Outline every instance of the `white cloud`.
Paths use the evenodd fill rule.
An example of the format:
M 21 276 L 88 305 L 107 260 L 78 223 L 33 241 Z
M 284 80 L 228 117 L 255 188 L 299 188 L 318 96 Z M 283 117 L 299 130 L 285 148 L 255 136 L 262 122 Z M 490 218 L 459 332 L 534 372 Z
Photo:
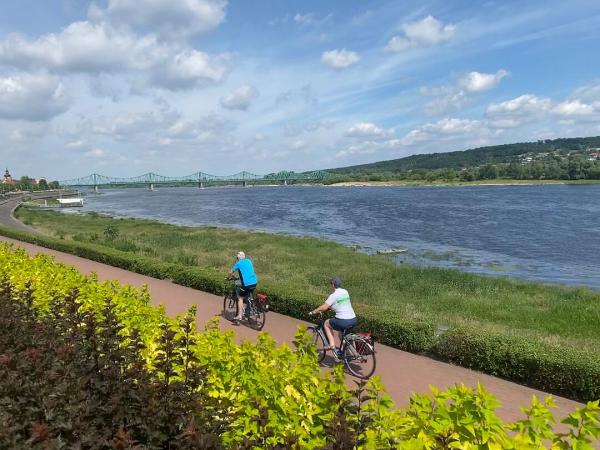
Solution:
M 164 60 L 168 56 L 169 50 L 164 44 L 159 44 L 155 37 L 150 35 L 140 38 L 129 32 L 116 29 L 104 23 L 96 24 L 84 21 L 72 23 L 58 34 L 51 33 L 31 42 L 22 36 L 12 35 L 0 44 L 0 63 L 22 68 L 40 67 L 60 71 L 82 72 L 119 71 L 125 68 L 146 69 Z
M 527 94 L 504 102 L 490 104 L 486 113 L 495 115 L 523 113 L 534 114 L 547 111 L 551 105 L 551 99 L 536 96 L 531 94 Z
M 381 152 L 389 152 L 401 148 L 402 144 L 399 139 L 389 139 L 383 141 L 369 140 L 353 144 L 343 149 L 336 152 L 335 157 L 338 158 L 345 158 L 355 156 L 369 155 Z
M 303 14 L 298 13 L 294 16 L 293 20 L 298 24 L 302 26 L 310 26 L 317 27 L 321 26 L 325 24 L 331 20 L 334 15 L 331 13 L 325 16 L 320 16 L 313 12 L 309 13 Z
M 589 102 L 600 101 L 600 82 L 597 82 L 582 86 L 576 89 L 571 96 L 572 98 L 581 100 L 585 102 Z
M 308 144 L 304 141 L 300 139 L 293 141 L 290 144 L 290 149 L 298 151 L 307 148 Z
M 85 141 L 84 141 L 80 139 L 75 141 L 69 142 L 65 144 L 65 148 L 70 149 L 79 149 L 84 148 L 86 144 Z
M 479 93 L 491 90 L 499 84 L 502 79 L 509 75 L 508 71 L 502 69 L 494 73 L 482 73 L 474 71 L 467 74 L 461 78 L 459 83 L 466 91 L 474 93 Z
M 68 109 L 69 103 L 63 84 L 54 77 L 46 75 L 39 75 L 23 74 L 0 79 L 0 118 L 12 120 L 19 119 L 31 121 L 40 121 L 47 120 L 64 112 Z
M 393 135 L 393 130 L 387 130 L 380 127 L 373 123 L 367 122 L 360 122 L 353 125 L 346 131 L 345 135 L 348 137 L 359 138 L 363 138 L 367 137 L 372 139 L 375 138 L 385 138 Z
M 96 158 L 101 158 L 105 156 L 106 154 L 107 153 L 103 150 L 99 148 L 95 148 L 85 152 L 85 156 Z
M 84 139 L 87 134 L 101 135 L 119 141 L 129 141 L 137 139 L 145 140 L 150 139 L 154 136 L 165 130 L 178 120 L 179 114 L 172 112 L 161 113 L 149 112 L 122 112 L 114 115 L 98 117 L 92 120 L 85 120 L 78 128 L 78 139 Z
M 552 116 L 557 119 L 564 125 L 576 125 L 580 124 L 584 126 L 583 133 L 590 134 L 592 130 L 589 130 L 590 122 L 596 122 L 600 124 L 600 83 L 592 83 L 587 85 L 577 88 L 569 98 L 556 104 L 551 111 Z
M 499 69 L 496 73 L 483 73 L 474 71 L 463 75 L 457 80 L 456 85 L 452 85 L 428 87 L 426 86 L 420 88 L 420 94 L 434 98 L 431 101 L 427 102 L 424 109 L 427 114 L 434 115 L 457 111 L 461 110 L 470 105 L 476 100 L 477 96 L 496 87 L 504 77 L 508 76 L 509 72 L 503 69 Z
M 89 14 L 90 18 L 97 21 L 102 21 L 106 20 L 112 23 L 139 27 L 153 30 L 163 37 L 172 38 L 185 37 L 210 31 L 216 28 L 223 22 L 226 12 L 227 0 L 180 0 L 176 1 L 166 0 L 109 0 L 107 8 L 103 9 L 94 4 L 90 7 Z
M 510 100 L 499 103 L 493 103 L 488 106 L 486 111 L 486 115 L 490 120 L 490 124 L 498 128 L 511 128 L 518 127 L 526 123 L 534 121 L 547 113 L 552 108 L 552 101 L 548 98 L 540 97 L 530 94 L 526 94 Z
M 231 59 L 229 55 L 225 54 L 214 56 L 208 54 L 194 49 L 186 49 L 173 56 L 163 67 L 157 67 L 153 80 L 158 85 L 170 89 L 186 89 L 218 83 L 223 81 L 230 68 L 231 63 Z
M 426 103 L 424 108 L 426 113 L 432 115 L 444 114 L 450 112 L 459 111 L 472 103 L 473 98 L 467 94 L 464 90 L 459 89 L 455 86 L 439 86 L 435 87 L 420 87 L 420 94 L 434 98 L 432 100 Z
M 249 85 L 242 86 L 232 93 L 225 96 L 220 99 L 220 104 L 225 108 L 231 110 L 247 110 L 255 99 L 258 98 L 259 94 L 258 90 L 254 87 Z
M 3 121 L 5 122 L 0 122 L 0 133 L 7 135 L 9 141 L 14 144 L 19 143 L 31 148 L 33 143 L 46 136 L 51 131 L 47 123 L 43 122 L 11 122 Z
M 186 141 L 199 143 L 202 142 L 208 142 L 212 140 L 229 138 L 230 132 L 235 128 L 235 124 L 216 115 L 208 115 L 198 120 L 193 121 L 187 120 L 178 120 L 161 133 L 167 137 L 163 138 L 169 143 Z
M 328 120 L 324 120 L 320 121 L 307 123 L 293 122 L 286 123 L 284 127 L 284 133 L 286 137 L 296 137 L 302 135 L 306 136 L 309 135 L 313 136 L 321 134 L 330 135 L 332 130 L 336 124 L 334 121 Z
M 568 117 L 586 116 L 590 116 L 594 114 L 595 110 L 594 106 L 589 104 L 583 103 L 579 100 L 567 100 L 560 103 L 553 108 L 552 112 L 558 115 Z
M 445 118 L 433 123 L 427 123 L 417 128 L 412 130 L 403 137 L 401 141 L 403 145 L 412 145 L 417 143 L 426 141 L 463 138 L 467 135 L 471 137 L 485 135 L 489 131 L 481 121 L 477 120 L 460 119 L 456 118 Z
M 403 35 L 392 36 L 385 49 L 391 52 L 400 52 L 410 48 L 429 47 L 441 44 L 450 41 L 455 35 L 457 28 L 455 24 L 444 24 L 430 15 L 419 21 L 409 22 L 402 25 Z
M 356 52 L 346 50 L 346 49 L 339 50 L 335 50 L 325 51 L 321 57 L 321 61 L 332 69 L 339 70 L 345 69 L 359 62 L 360 58 Z
M 98 23 L 83 21 L 73 23 L 57 34 L 52 33 L 31 41 L 19 36 L 13 35 L 0 43 L 0 64 L 21 68 L 36 69 L 40 68 L 60 72 L 88 73 L 96 75 L 100 73 L 124 73 L 133 71 L 143 76 L 148 76 L 153 84 L 169 89 L 187 89 L 222 82 L 231 67 L 231 57 L 227 54 L 210 55 L 195 49 L 162 42 L 153 34 L 139 36 L 124 28 L 116 28 L 104 22 Z
M 446 117 L 436 122 L 426 123 L 411 130 L 398 140 L 395 148 L 403 150 L 403 155 L 437 152 L 445 152 L 455 150 L 489 145 L 497 141 L 504 131 L 490 128 L 485 121 Z M 393 157 L 400 157 L 397 153 Z

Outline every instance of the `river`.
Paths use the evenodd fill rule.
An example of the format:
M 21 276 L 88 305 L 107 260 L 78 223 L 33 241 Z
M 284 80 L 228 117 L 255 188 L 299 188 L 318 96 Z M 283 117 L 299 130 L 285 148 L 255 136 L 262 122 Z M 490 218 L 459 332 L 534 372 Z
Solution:
M 279 187 L 159 188 L 153 192 L 143 189 L 105 189 L 99 195 L 87 194 L 85 209 L 123 217 L 148 218 L 175 224 L 194 226 L 211 225 L 317 237 L 356 247 L 370 253 L 399 247 L 407 250 L 393 257 L 400 263 L 451 268 L 472 272 L 569 285 L 583 285 L 600 290 L 600 185 L 539 185 L 534 186 L 402 187 L 283 186 Z

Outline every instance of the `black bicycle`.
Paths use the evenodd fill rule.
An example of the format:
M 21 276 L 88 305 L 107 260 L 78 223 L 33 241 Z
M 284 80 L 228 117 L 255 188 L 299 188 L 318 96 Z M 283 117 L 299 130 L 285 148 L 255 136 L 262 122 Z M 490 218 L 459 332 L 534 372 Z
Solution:
M 266 321 L 266 313 L 268 312 L 269 308 L 267 301 L 267 296 L 263 294 L 255 294 L 251 290 L 246 297 L 244 304 L 244 310 L 242 316 L 247 322 L 250 327 L 258 331 L 262 330 Z M 232 289 L 225 294 L 223 301 L 223 317 L 228 320 L 232 320 L 239 315 L 238 304 L 235 294 L 235 281 Z
M 323 361 L 328 350 L 332 351 L 335 361 L 342 361 L 345 365 L 348 371 L 357 378 L 366 379 L 370 378 L 373 374 L 376 368 L 376 362 L 374 342 L 371 336 L 366 333 L 352 333 L 349 329 L 343 332 L 340 350 L 340 355 L 335 354 L 334 350 L 330 348 L 324 327 L 324 319 L 318 325 L 309 327 L 308 330 L 313 333 L 319 364 Z

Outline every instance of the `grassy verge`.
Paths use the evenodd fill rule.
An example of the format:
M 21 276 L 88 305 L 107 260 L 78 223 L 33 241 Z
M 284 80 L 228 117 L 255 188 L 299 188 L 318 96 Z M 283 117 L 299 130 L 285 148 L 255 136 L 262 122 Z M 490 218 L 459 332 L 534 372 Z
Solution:
M 253 260 L 261 279 L 260 288 L 270 295 L 274 310 L 304 319 L 306 312 L 325 298 L 328 275 L 337 274 L 344 279 L 364 328 L 374 331 L 379 341 L 414 352 L 420 352 L 580 400 L 600 398 L 600 356 L 597 350 L 600 340 L 597 325 L 600 321 L 600 294 L 587 289 L 566 288 L 474 275 L 451 270 L 398 266 L 384 257 L 364 255 L 338 244 L 312 239 L 224 229 L 179 227 L 145 220 L 115 219 L 94 214 L 69 215 L 48 211 L 20 209 L 16 214 L 24 222 L 56 237 L 37 237 L 7 230 L 1 233 L 160 278 L 169 278 L 180 284 L 219 293 L 223 290 L 223 275 L 238 250 L 243 249 Z

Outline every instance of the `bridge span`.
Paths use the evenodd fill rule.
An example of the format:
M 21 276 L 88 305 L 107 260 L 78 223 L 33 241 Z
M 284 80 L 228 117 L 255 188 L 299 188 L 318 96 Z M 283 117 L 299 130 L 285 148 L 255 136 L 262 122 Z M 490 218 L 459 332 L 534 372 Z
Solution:
M 111 177 L 94 173 L 88 176 L 60 181 L 59 184 L 64 187 L 93 187 L 96 191 L 100 187 L 110 187 L 140 185 L 145 185 L 152 189 L 157 185 L 183 185 L 194 184 L 201 188 L 208 184 L 241 184 L 245 186 L 252 183 L 280 183 L 285 184 L 297 182 L 314 182 L 323 181 L 331 175 L 327 172 L 319 171 L 298 173 L 291 171 L 284 171 L 263 175 L 259 175 L 244 171 L 236 174 L 224 176 L 215 175 L 199 172 L 184 176 L 166 176 L 150 172 L 134 177 L 127 178 Z

